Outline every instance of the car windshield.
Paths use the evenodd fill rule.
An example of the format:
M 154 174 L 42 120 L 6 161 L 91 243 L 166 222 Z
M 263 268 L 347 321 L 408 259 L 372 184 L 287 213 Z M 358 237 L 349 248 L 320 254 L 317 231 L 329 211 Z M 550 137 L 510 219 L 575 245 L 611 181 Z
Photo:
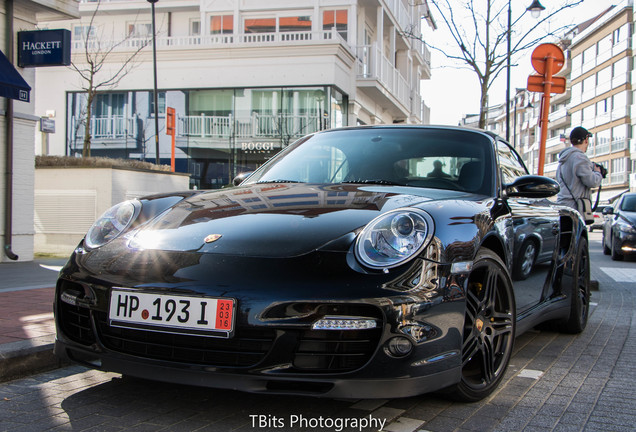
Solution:
M 397 185 L 446 189 L 491 195 L 493 191 L 492 144 L 486 135 L 474 131 L 454 129 L 412 128 L 402 126 L 383 128 L 357 128 L 327 131 L 310 136 L 295 143 L 250 177 L 246 183 L 283 182 L 294 182 L 320 184 L 344 183 L 363 184 Z
M 631 212 L 636 212 L 636 195 L 631 195 L 629 196 L 625 196 L 623 200 L 621 205 L 621 209 L 622 211 Z

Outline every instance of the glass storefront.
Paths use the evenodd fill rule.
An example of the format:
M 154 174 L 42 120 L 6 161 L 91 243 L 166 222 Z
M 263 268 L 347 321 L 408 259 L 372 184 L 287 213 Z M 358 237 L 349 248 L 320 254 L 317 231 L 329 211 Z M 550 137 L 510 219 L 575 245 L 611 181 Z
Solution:
M 333 87 L 215 89 L 161 92 L 160 111 L 160 131 L 161 163 L 169 163 L 170 137 L 165 135 L 165 106 L 176 110 L 176 135 L 177 171 L 190 173 L 192 185 L 198 188 L 219 188 L 229 184 L 237 174 L 255 169 L 283 148 L 304 135 L 325 129 L 346 126 L 348 101 L 346 96 Z M 152 104 L 152 91 L 105 93 L 98 98 L 98 110 L 94 110 L 90 126 L 92 138 L 91 150 L 93 156 L 122 157 L 154 161 L 154 128 L 154 108 Z M 68 93 L 68 153 L 73 155 L 81 152 L 86 121 L 85 116 L 86 96 L 80 93 Z M 118 135 L 107 128 L 118 124 Z M 109 110 L 108 102 L 114 104 Z

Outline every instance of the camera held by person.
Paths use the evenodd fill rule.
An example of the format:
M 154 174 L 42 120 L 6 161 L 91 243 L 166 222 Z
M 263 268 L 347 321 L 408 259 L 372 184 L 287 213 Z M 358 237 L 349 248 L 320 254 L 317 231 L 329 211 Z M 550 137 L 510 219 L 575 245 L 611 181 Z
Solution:
M 596 163 L 594 163 L 599 169 L 603 179 L 605 179 L 608 173 L 607 168 L 606 169 L 603 165 Z

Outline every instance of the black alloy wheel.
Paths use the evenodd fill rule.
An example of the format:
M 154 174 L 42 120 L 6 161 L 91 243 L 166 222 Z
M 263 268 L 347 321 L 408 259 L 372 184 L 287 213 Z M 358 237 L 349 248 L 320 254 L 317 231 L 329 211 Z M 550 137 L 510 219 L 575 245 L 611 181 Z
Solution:
M 515 304 L 511 278 L 501 258 L 489 249 L 482 249 L 477 255 L 468 282 L 466 297 L 466 310 L 463 334 L 461 381 L 451 389 L 452 398 L 463 401 L 479 401 L 493 392 L 502 380 L 510 359 L 513 347 L 515 331 Z
M 582 332 L 585 328 L 587 324 L 589 313 L 589 306 L 590 292 L 589 288 L 590 278 L 590 260 L 587 239 L 581 238 L 577 249 L 576 260 L 574 264 L 571 291 L 571 305 L 569 317 L 562 328 L 564 332 L 573 334 Z
M 610 237 L 611 239 L 611 259 L 617 261 L 619 261 L 623 260 L 623 256 L 617 248 L 616 242 L 615 241 L 613 233 Z

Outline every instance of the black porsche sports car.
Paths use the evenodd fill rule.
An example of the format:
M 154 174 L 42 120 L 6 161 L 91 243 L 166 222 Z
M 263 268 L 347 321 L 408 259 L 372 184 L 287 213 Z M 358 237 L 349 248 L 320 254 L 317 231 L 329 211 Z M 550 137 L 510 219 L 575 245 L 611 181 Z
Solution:
M 293 143 L 235 187 L 211 191 L 192 191 L 147 197 L 117 204 L 96 221 L 62 270 L 56 287 L 55 312 L 57 328 L 56 355 L 88 366 L 144 378 L 245 391 L 355 398 L 391 398 L 441 390 L 460 400 L 478 400 L 490 394 L 503 379 L 517 334 L 548 320 L 567 333 L 581 332 L 587 324 L 589 297 L 589 260 L 586 228 L 578 213 L 545 199 L 557 193 L 559 184 L 549 178 L 530 175 L 516 151 L 498 136 L 483 131 L 451 127 L 413 126 L 379 126 L 336 129 L 312 134 Z M 551 257 L 514 284 L 511 277 L 518 251 L 516 226 L 541 224 L 543 241 L 551 245 Z

